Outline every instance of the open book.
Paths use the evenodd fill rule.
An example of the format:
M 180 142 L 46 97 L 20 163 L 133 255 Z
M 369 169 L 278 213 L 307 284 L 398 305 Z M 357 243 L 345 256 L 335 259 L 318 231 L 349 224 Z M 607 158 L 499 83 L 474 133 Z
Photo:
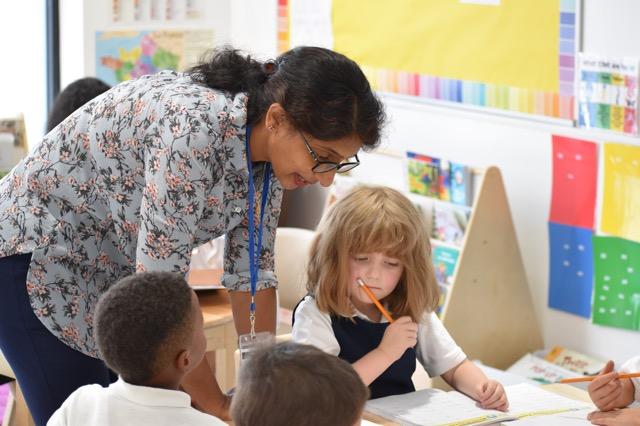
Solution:
M 426 389 L 411 393 L 370 400 L 367 404 L 365 409 L 369 412 L 404 425 L 429 426 L 452 426 L 485 425 L 520 419 L 531 416 L 555 414 L 561 412 L 589 408 L 590 404 L 574 400 L 552 393 L 533 385 L 527 384 L 520 384 L 505 387 L 510 406 L 507 413 L 494 410 L 486 410 L 478 407 L 475 401 L 461 393 L 454 391 L 448 392 L 432 389 Z

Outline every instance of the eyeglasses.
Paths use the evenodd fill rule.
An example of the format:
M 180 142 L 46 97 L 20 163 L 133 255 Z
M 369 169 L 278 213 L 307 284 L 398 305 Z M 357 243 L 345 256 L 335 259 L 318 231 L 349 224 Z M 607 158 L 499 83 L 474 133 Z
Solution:
M 308 151 L 311 156 L 316 163 L 312 168 L 313 173 L 324 173 L 336 170 L 337 173 L 344 173 L 353 169 L 360 164 L 357 154 L 355 156 L 355 161 L 338 163 L 329 161 L 324 161 L 320 160 L 318 156 L 312 148 L 302 132 L 299 132 Z

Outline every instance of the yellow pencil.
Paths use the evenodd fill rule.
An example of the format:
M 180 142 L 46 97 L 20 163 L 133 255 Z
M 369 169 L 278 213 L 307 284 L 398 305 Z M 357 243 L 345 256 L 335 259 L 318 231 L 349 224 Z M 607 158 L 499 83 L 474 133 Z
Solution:
M 598 377 L 599 376 L 583 376 L 585 377 L 568 378 L 560 380 L 560 383 L 568 383 L 587 382 L 592 381 Z M 630 378 L 635 378 L 640 377 L 640 372 L 636 372 L 634 373 L 627 373 L 619 374 L 619 378 L 623 379 Z
M 361 278 L 357 278 L 357 282 L 380 311 L 385 317 L 389 323 L 393 323 L 394 321 L 388 311 L 382 306 L 373 293 L 364 282 Z

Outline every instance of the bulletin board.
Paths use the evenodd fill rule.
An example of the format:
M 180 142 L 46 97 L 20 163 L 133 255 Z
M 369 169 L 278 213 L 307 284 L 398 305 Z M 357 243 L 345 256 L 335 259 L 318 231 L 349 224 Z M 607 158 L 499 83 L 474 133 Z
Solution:
M 423 98 L 573 121 L 575 92 L 575 59 L 578 46 L 578 0 L 400 0 L 392 2 L 381 0 L 325 0 L 320 3 L 331 3 L 331 37 L 334 50 L 345 54 L 361 65 L 376 90 Z M 308 0 L 287 0 L 290 7 L 306 10 L 307 25 L 311 20 L 308 15 Z M 291 40 L 296 39 L 295 22 L 290 22 Z M 302 14 L 290 14 L 290 20 Z

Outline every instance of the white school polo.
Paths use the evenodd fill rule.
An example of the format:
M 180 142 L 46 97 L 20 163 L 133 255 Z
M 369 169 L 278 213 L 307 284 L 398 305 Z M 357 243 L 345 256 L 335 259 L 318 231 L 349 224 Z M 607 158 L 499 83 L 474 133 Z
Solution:
M 466 355 L 449 334 L 435 313 L 426 312 L 419 325 L 416 352 L 417 358 L 431 377 L 438 376 L 448 371 L 462 362 L 466 359 Z M 340 346 L 333 332 L 330 315 L 319 310 L 315 300 L 312 296 L 306 296 L 296 309 L 294 326 L 292 332 L 292 339 L 299 343 L 310 344 L 330 354 L 337 356 L 340 351 Z M 369 320 L 364 314 L 356 311 L 358 317 Z M 383 315 L 380 322 L 387 322 Z
M 637 356 L 630 359 L 624 363 L 620 370 L 621 372 L 626 373 L 632 373 L 640 371 L 640 356 Z M 635 401 L 640 402 L 640 378 L 633 378 L 631 379 L 635 389 L 634 397 Z
M 187 393 L 180 391 L 132 385 L 120 379 L 106 388 L 96 384 L 83 386 L 73 392 L 48 421 L 47 426 L 132 426 L 136 425 L 171 426 L 189 425 L 194 426 L 218 426 L 227 424 L 213 416 L 203 413 L 191 407 L 191 398 Z

